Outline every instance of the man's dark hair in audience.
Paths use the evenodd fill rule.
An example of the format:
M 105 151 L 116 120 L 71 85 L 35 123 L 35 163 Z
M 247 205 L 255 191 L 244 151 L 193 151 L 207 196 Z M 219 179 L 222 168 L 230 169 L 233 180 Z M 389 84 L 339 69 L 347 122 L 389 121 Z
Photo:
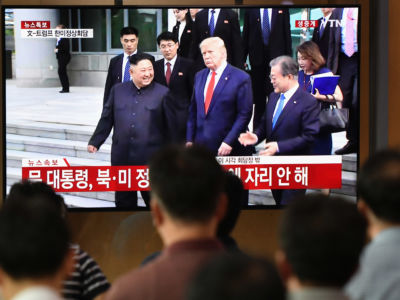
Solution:
M 359 197 L 364 201 L 377 217 L 388 222 L 400 223 L 400 152 L 395 150 L 386 150 L 380 152 L 368 159 L 361 169 L 358 176 L 357 189 Z
M 137 29 L 134 27 L 125 27 L 120 30 L 120 37 L 122 37 L 124 35 L 129 35 L 133 34 L 137 36 L 135 37 L 139 37 L 139 33 Z
M 248 256 L 236 254 L 231 256 L 225 254 L 217 257 L 205 265 L 196 275 L 190 286 L 189 285 L 187 300 L 222 300 L 265 300 L 269 299 L 278 300 L 285 300 L 285 288 L 275 266 L 270 262 L 264 259 L 252 258 Z
M 149 166 L 149 176 L 151 184 L 151 193 L 158 199 L 159 203 L 168 213 L 173 218 L 188 222 L 200 222 L 207 221 L 215 212 L 218 201 L 215 200 L 223 193 L 224 183 L 224 174 L 221 168 L 209 151 L 199 147 L 191 147 L 187 149 L 183 147 L 175 146 L 171 146 L 157 153 L 151 160 Z
M 83 296 L 86 299 L 92 299 L 102 294 L 111 286 L 94 259 L 81 249 L 78 244 L 68 244 L 73 254 L 75 262 L 73 271 L 68 279 L 63 282 L 62 295 L 67 299 L 81 299 Z M 13 184 L 8 195 L 7 194 L 5 205 L 17 205 L 21 207 L 29 207 L 37 211 L 44 209 L 49 209 L 53 211 L 53 214 L 67 220 L 67 209 L 63 197 L 55 192 L 52 187 L 47 184 L 42 182 L 23 181 Z
M 27 288 L 27 286 L 19 286 L 19 282 L 41 282 L 47 279 L 59 278 L 60 282 L 57 282 L 57 286 L 62 284 L 62 279 L 72 270 L 73 264 L 72 256 L 69 245 L 70 239 L 70 234 L 66 223 L 54 206 L 50 205 L 36 205 L 36 203 L 27 199 L 22 198 L 18 201 L 10 201 L 6 202 L 0 212 L 0 271 L 11 279 L 15 287 L 3 286 L 3 291 L 6 298 L 10 296 L 11 290 L 15 293 Z M 26 190 L 21 189 L 22 185 L 14 188 L 14 192 L 19 195 L 25 195 Z M 32 196 L 39 200 L 39 193 Z M 52 288 L 57 289 L 53 285 Z
M 357 268 L 359 256 L 366 240 L 366 221 L 359 213 L 355 204 L 344 200 L 338 197 L 328 197 L 321 194 L 312 194 L 299 198 L 286 208 L 282 220 L 280 231 L 280 243 L 283 254 L 287 263 L 290 267 L 293 276 L 297 277 L 301 284 L 311 284 L 315 286 L 342 287 L 349 279 Z M 282 277 L 287 277 L 284 273 Z

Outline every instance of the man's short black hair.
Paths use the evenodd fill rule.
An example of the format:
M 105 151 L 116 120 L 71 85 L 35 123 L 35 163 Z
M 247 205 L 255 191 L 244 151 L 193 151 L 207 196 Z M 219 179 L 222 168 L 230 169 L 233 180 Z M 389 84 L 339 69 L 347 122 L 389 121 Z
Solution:
M 243 255 L 224 255 L 218 256 L 202 267 L 189 286 L 186 300 L 218 300 L 222 299 L 227 300 L 263 300 L 267 299 L 284 300 L 286 292 L 281 279 L 274 265 L 265 259 L 253 258 Z
M 162 41 L 173 41 L 174 43 L 178 43 L 178 39 L 177 35 L 171 32 L 167 31 L 164 32 L 162 32 L 157 38 L 157 42 L 159 46 L 161 42 Z
M 133 34 L 137 36 L 135 37 L 139 37 L 139 32 L 135 27 L 129 26 L 131 27 L 125 27 L 120 30 L 120 37 L 122 37 L 124 35 L 128 35 Z
M 337 197 L 328 197 L 321 194 L 314 194 L 295 199 L 287 208 L 284 213 L 280 229 L 280 241 L 282 249 L 293 271 L 294 275 L 298 277 L 300 281 L 322 286 L 342 287 L 349 279 L 356 269 L 360 255 L 366 239 L 366 221 L 359 213 L 355 204 Z
M 238 218 L 240 214 L 242 204 L 242 200 L 244 196 L 244 188 L 241 179 L 231 172 L 225 172 L 225 192 L 227 196 L 227 208 L 226 213 L 224 217 L 218 225 L 217 232 L 217 236 L 220 237 L 229 236 L 236 224 Z
M 35 206 L 39 209 L 42 207 L 50 207 L 56 211 L 57 211 L 60 216 L 65 217 L 67 210 L 63 197 L 55 192 L 52 187 L 47 184 L 43 182 L 36 182 L 25 180 L 25 181 L 14 183 L 11 188 L 6 198 L 6 204 L 20 202 L 24 205 L 27 201 L 31 202 L 30 205 Z
M 370 157 L 362 167 L 358 176 L 357 188 L 359 197 L 366 203 L 377 217 L 385 221 L 397 223 L 400 223 L 400 151 L 394 150 L 383 150 Z
M 224 178 L 224 172 L 212 154 L 207 150 L 198 146 L 193 146 L 188 148 L 181 146 L 173 145 L 165 148 L 154 155 L 149 164 L 149 175 L 151 190 L 155 195 L 160 204 L 168 213 L 172 217 L 187 222 L 206 222 L 213 216 L 216 210 L 218 200 L 223 190 Z
M 154 56 L 151 55 L 146 53 L 138 53 L 133 55 L 132 55 L 129 60 L 131 65 L 137 65 L 140 61 L 145 60 L 150 60 L 153 66 L 154 66 Z
M 19 184 L 18 188 L 14 188 L 14 197 L 22 197 L 17 200 L 15 198 L 6 202 L 0 212 L 0 267 L 11 277 L 16 280 L 27 279 L 36 279 L 47 278 L 55 275 L 60 269 L 68 253 L 70 238 L 70 234 L 66 222 L 54 205 L 38 205 L 34 200 L 39 198 L 39 192 L 32 197 L 25 194 L 25 191 L 15 191 L 25 186 Z

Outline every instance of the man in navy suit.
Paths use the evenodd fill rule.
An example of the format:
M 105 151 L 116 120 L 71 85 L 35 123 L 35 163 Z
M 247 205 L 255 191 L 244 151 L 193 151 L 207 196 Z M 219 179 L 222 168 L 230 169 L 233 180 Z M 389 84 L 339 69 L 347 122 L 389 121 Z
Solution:
M 266 97 L 274 90 L 268 79 L 270 72 L 269 62 L 276 57 L 283 55 L 287 55 L 291 56 L 292 52 L 292 45 L 290 27 L 290 18 L 288 8 L 252 8 L 245 11 L 243 32 L 244 54 L 244 62 L 248 54 L 251 67 L 251 76 L 253 89 L 255 109 L 253 121 L 253 128 L 257 128 L 264 113 L 266 104 Z
M 162 32 L 157 38 L 158 45 L 164 58 L 155 62 L 154 67 L 154 81 L 166 86 L 170 89 L 171 100 L 171 104 L 175 111 L 176 121 L 175 119 L 174 133 L 175 141 L 184 143 L 186 140 L 186 129 L 190 102 L 193 86 L 193 78 L 194 74 L 192 69 L 193 63 L 191 60 L 184 58 L 177 54 L 179 47 L 177 35 L 171 32 Z
M 111 59 L 110 62 L 106 80 L 103 101 L 103 105 L 105 104 L 109 96 L 111 89 L 115 84 L 131 80 L 129 72 L 129 60 L 130 56 L 139 53 L 137 49 L 139 38 L 139 33 L 137 29 L 133 27 L 123 27 L 120 32 L 120 40 L 124 51 L 125 52 Z
M 227 53 L 227 62 L 238 68 L 243 68 L 244 61 L 243 58 L 243 45 L 240 33 L 240 27 L 237 13 L 231 9 L 223 8 L 211 8 L 209 9 L 204 9 L 198 12 L 193 26 L 193 40 L 192 49 L 189 57 L 195 61 L 197 70 L 204 68 L 204 64 L 202 58 L 199 47 L 200 43 L 205 39 L 209 37 L 220 37 L 224 42 Z
M 237 140 L 240 133 L 246 130 L 252 114 L 252 98 L 251 81 L 249 75 L 245 72 L 227 63 L 227 55 L 223 40 L 218 37 L 204 39 L 200 46 L 204 62 L 207 67 L 196 74 L 189 115 L 187 130 L 187 145 L 189 146 L 193 143 L 197 143 L 202 144 L 212 151 L 214 155 L 251 155 L 251 147 L 246 148 L 240 145 Z
M 260 152 L 260 155 L 304 155 L 309 154 L 314 140 L 319 131 L 319 115 L 320 109 L 315 98 L 309 93 L 300 88 L 297 80 L 298 66 L 296 62 L 289 56 L 280 56 L 270 62 L 271 72 L 270 76 L 274 91 L 270 94 L 265 113 L 258 128 L 252 133 L 248 132 L 240 134 L 239 140 L 242 145 L 254 145 L 266 139 L 265 149 Z M 272 190 L 273 196 L 277 204 L 287 204 L 297 194 L 305 193 L 305 190 Z
M 313 32 L 312 41 L 316 43 L 319 47 L 322 55 L 325 59 L 326 62 L 328 60 L 329 46 L 329 42 L 331 31 L 331 22 L 329 22 L 331 14 L 332 14 L 333 8 L 321 8 L 322 14 L 323 12 L 323 17 L 319 19 L 319 23 L 318 27 L 315 28 Z
M 153 57 L 145 53 L 141 53 L 131 57 L 129 70 L 132 80 L 115 85 L 111 90 L 107 101 L 103 108 L 102 114 L 97 126 L 88 144 L 88 152 L 95 153 L 104 142 L 113 128 L 114 129 L 111 152 L 111 165 L 146 165 L 151 155 L 167 142 L 169 122 L 172 118 L 169 114 L 167 99 L 168 88 L 154 82 Z M 122 208 L 137 208 L 137 192 L 116 192 L 116 206 Z M 149 196 L 148 192 L 140 192 L 148 207 Z

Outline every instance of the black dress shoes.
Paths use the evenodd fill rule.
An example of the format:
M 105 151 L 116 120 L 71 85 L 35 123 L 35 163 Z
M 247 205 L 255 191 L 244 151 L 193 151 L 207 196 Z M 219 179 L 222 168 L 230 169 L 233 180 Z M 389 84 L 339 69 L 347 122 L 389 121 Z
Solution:
M 345 146 L 335 151 L 335 154 L 340 155 L 348 154 L 352 153 L 356 153 L 358 149 L 357 145 L 349 141 Z
M 60 91 L 58 92 L 60 93 L 69 93 L 69 90 L 62 90 Z

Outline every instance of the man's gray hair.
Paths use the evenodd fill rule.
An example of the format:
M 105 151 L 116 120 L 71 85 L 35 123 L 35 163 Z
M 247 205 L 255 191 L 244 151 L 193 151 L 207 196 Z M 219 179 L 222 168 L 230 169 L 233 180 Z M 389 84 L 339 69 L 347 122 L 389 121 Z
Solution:
M 290 74 L 296 77 L 297 77 L 299 68 L 297 63 L 292 57 L 288 56 L 280 56 L 270 61 L 270 66 L 271 68 L 279 64 L 281 68 L 281 72 L 282 76 L 286 76 Z
M 211 44 L 215 46 L 223 52 L 225 56 L 226 59 L 227 55 L 227 51 L 223 40 L 219 37 L 210 37 L 205 39 L 199 44 L 200 51 L 203 46 Z

